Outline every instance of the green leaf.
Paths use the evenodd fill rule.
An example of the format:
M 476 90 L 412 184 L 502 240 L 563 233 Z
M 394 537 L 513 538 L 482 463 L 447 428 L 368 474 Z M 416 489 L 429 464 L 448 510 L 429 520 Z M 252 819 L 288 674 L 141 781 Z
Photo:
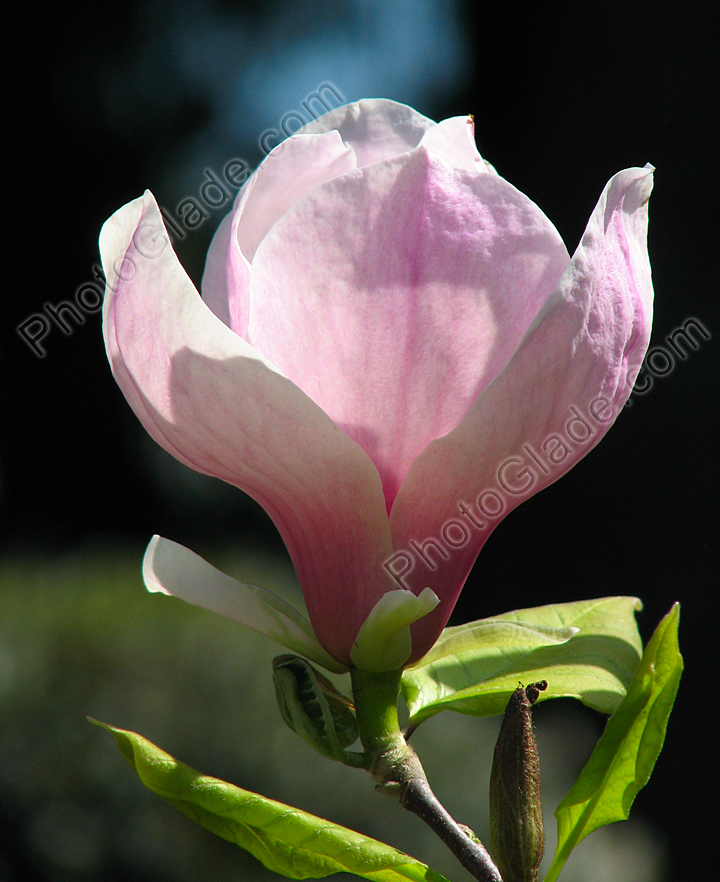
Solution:
M 586 836 L 601 826 L 627 819 L 632 804 L 638 792 L 647 782 L 663 745 L 668 719 L 674 702 L 683 668 L 683 662 L 678 646 L 679 604 L 675 604 L 667 616 L 660 622 L 647 647 L 624 700 L 610 719 L 589 760 L 576 782 L 555 812 L 558 823 L 558 843 L 555 856 L 544 882 L 555 882 L 572 849 Z
M 621 702 L 642 654 L 642 645 L 633 613 L 641 608 L 641 602 L 635 597 L 609 597 L 593 600 L 551 605 L 512 612 L 445 630 L 435 645 L 421 661 L 403 672 L 402 691 L 410 713 L 408 725 L 411 729 L 435 713 L 447 709 L 470 715 L 493 715 L 502 713 L 518 683 L 546 679 L 549 685 L 541 700 L 558 697 L 574 697 L 604 713 L 612 713 Z
M 203 775 L 177 760 L 138 734 L 90 719 L 113 735 L 123 756 L 147 787 L 200 825 L 247 850 L 272 871 L 293 879 L 322 878 L 334 873 L 345 872 L 376 882 L 448 882 L 445 878 L 420 862 L 392 847 L 320 818 L 217 779 Z

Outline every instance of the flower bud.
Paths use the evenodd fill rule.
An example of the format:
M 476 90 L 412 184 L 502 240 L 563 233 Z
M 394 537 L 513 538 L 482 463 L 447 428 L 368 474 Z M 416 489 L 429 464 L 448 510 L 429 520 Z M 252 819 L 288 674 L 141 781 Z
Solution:
M 494 753 L 490 782 L 490 822 L 491 850 L 504 882 L 537 882 L 538 872 L 544 849 L 544 832 L 542 816 L 539 761 L 532 726 L 532 706 L 547 686 L 546 680 L 516 689 L 506 707 L 505 714 Z
M 277 699 L 283 717 L 288 726 L 323 755 L 345 762 L 348 754 L 344 749 L 351 745 L 358 737 L 358 726 L 352 703 L 303 658 L 291 655 L 282 655 L 273 659 L 274 683 Z

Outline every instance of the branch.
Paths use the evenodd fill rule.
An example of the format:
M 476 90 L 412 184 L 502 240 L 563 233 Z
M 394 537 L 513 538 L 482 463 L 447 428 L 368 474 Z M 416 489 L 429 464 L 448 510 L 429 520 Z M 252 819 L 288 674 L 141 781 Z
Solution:
M 400 802 L 403 807 L 415 814 L 427 824 L 449 848 L 465 868 L 480 882 L 502 882 L 500 874 L 487 851 L 479 840 L 470 836 L 461 826 L 457 824 L 435 796 L 425 778 L 412 778 L 402 785 L 400 796 Z

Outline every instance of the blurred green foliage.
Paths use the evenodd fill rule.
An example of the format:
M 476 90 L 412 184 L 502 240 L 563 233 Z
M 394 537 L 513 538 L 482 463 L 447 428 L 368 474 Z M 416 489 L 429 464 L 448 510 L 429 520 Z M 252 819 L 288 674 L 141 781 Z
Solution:
M 232 622 L 176 600 L 145 592 L 139 571 L 143 548 L 112 552 L 101 548 L 90 548 L 53 561 L 9 560 L 0 563 L 0 837 L 0 882 L 102 880 L 106 882 L 207 882 L 217 880 L 260 882 L 276 878 L 245 852 L 203 830 L 143 787 L 118 754 L 110 738 L 86 721 L 87 714 L 143 734 L 179 759 L 201 771 L 329 819 L 405 850 L 456 882 L 470 879 L 436 838 L 419 821 L 390 800 L 374 793 L 369 775 L 323 759 L 285 726 L 277 707 L 272 681 L 272 660 L 283 649 Z M 412 738 L 433 787 L 452 814 L 487 840 L 487 796 L 491 757 L 500 719 L 473 719 L 447 712 L 427 721 Z M 576 850 L 562 880 L 656 882 L 662 878 L 662 849 L 655 836 L 638 819 L 597 832 Z M 591 751 L 600 727 L 591 713 L 560 701 L 536 714 L 546 819 L 568 790 Z M 295 576 L 287 559 L 250 552 L 230 556 L 197 549 L 218 567 L 242 580 L 264 585 L 303 609 Z M 346 689 L 342 676 L 334 684 Z

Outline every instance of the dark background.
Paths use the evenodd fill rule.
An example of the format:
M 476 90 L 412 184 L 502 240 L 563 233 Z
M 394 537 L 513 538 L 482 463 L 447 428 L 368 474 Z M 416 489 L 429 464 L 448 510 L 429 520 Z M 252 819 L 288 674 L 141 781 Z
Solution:
M 219 170 L 230 157 L 260 160 L 259 138 L 324 82 L 332 82 L 348 101 L 381 95 L 411 104 L 433 119 L 473 112 L 479 149 L 501 174 L 536 201 L 558 228 L 572 254 L 605 182 L 618 170 L 650 161 L 657 169 L 650 211 L 649 245 L 656 293 L 653 345 L 667 348 L 666 337 L 693 316 L 713 335 L 628 406 L 603 443 L 561 481 L 526 503 L 502 524 L 482 552 L 455 612 L 457 622 L 518 607 L 618 593 L 640 595 L 646 606 L 639 623 L 645 640 L 676 599 L 682 601 L 681 640 L 687 666 L 665 746 L 649 786 L 635 803 L 663 834 L 671 861 L 667 878 L 703 878 L 716 863 L 708 808 L 716 798 L 716 765 L 712 759 L 715 667 L 710 653 L 717 640 L 716 411 L 718 308 L 718 224 L 717 220 L 718 12 L 705 3 L 568 4 L 192 2 L 136 1 L 106 6 L 66 5 L 35 12 L 13 40 L 15 69 L 7 87 L 12 107 L 5 136 L 17 149 L 5 171 L 5 281 L 1 359 L 3 428 L 0 437 L 0 550 L 7 558 L 46 561 L 108 547 L 140 548 L 155 531 L 193 547 L 242 541 L 276 551 L 280 543 L 265 515 L 239 493 L 189 474 L 147 440 L 109 374 L 97 313 L 66 337 L 55 327 L 43 342 L 47 355 L 38 359 L 14 330 L 31 314 L 67 299 L 93 277 L 99 228 L 108 216 L 148 186 L 168 209 L 197 192 L 207 166 Z M 207 243 L 223 214 L 221 210 L 177 248 L 197 284 Z

